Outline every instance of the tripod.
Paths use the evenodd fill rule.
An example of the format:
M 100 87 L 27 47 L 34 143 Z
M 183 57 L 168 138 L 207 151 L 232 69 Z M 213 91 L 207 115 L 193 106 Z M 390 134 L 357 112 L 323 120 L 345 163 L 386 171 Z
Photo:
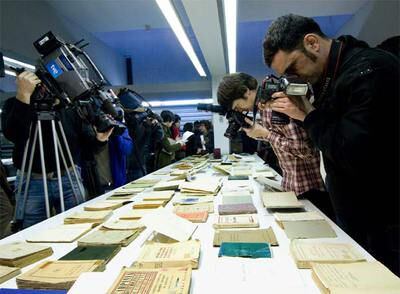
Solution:
M 50 121 L 54 147 L 55 155 L 57 176 L 61 210 L 63 212 L 65 211 L 65 207 L 61 174 L 59 153 L 61 156 L 62 162 L 73 192 L 76 203 L 79 203 L 78 198 L 78 192 L 82 196 L 82 200 L 84 200 L 84 189 L 76 170 L 61 122 L 57 119 L 55 110 L 41 110 L 36 112 L 36 123 L 32 122 L 30 128 L 29 134 L 31 134 L 32 127 L 34 126 L 34 132 L 26 179 L 24 194 L 22 200 L 22 205 L 15 214 L 15 222 L 20 224 L 23 219 L 25 212 L 32 172 L 32 167 L 36 146 L 37 140 L 39 137 L 39 146 L 42 175 L 44 191 L 46 214 L 47 218 L 51 216 L 47 181 L 47 176 L 44 157 L 44 153 L 42 127 L 42 121 Z M 22 188 L 24 179 L 27 155 L 31 139 L 30 135 L 25 146 L 21 170 L 20 180 L 18 184 L 17 197 L 21 197 Z M 77 183 L 79 192 L 77 191 L 72 180 L 71 174 L 68 168 L 66 160 L 56 128 L 56 120 L 68 157 L 70 164 L 71 162 L 72 171 Z

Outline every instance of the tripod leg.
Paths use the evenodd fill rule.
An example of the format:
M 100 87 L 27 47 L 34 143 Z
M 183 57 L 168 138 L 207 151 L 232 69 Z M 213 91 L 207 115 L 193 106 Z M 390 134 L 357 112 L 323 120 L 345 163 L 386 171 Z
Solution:
M 36 148 L 36 144 L 38 132 L 38 125 L 36 124 L 35 130 L 35 134 L 33 135 L 33 139 L 31 151 L 31 157 L 30 155 L 29 160 L 28 171 L 26 177 L 25 186 L 24 197 L 22 201 L 22 206 L 15 212 L 18 216 L 23 218 L 25 214 L 25 210 L 26 202 L 28 198 L 28 194 L 29 188 L 31 181 L 32 166 L 33 162 L 33 157 L 35 153 Z M 18 190 L 22 189 L 23 181 L 22 183 L 23 179 L 22 177 L 21 180 L 19 184 Z
M 56 164 L 57 174 L 58 183 L 59 193 L 60 202 L 61 210 L 63 213 L 65 211 L 65 207 L 63 189 L 61 175 L 60 164 L 58 151 L 57 140 L 57 135 L 55 126 L 55 122 L 53 119 L 51 122 L 53 138 L 54 148 Z
M 21 168 L 20 181 L 18 186 L 17 193 L 18 196 L 21 195 L 22 185 L 24 178 L 26 162 L 27 155 L 29 144 L 31 140 L 30 136 L 29 136 L 26 143 L 24 150 L 23 159 Z M 32 122 L 29 129 L 29 134 L 31 134 L 32 124 Z M 37 130 L 35 127 L 35 134 Z
M 46 212 L 47 218 L 50 218 L 50 208 L 48 191 L 47 182 L 47 177 L 45 166 L 44 155 L 43 140 L 42 133 L 41 122 L 42 121 L 38 120 L 39 144 L 40 152 L 40 156 L 42 171 L 43 182 L 45 197 Z
M 74 162 L 69 148 L 68 145 L 64 131 L 64 130 L 60 121 L 58 121 L 59 126 L 61 133 L 63 141 L 63 142 L 66 147 L 67 154 L 72 167 L 75 178 L 82 196 L 82 200 L 85 201 L 85 191 L 83 187 L 83 185 L 78 176 Z

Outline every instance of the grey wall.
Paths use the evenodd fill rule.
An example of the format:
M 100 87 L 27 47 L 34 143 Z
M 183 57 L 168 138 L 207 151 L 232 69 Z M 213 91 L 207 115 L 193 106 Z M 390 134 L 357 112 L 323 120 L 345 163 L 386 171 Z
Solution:
M 0 0 L 0 50 L 6 55 L 34 64 L 39 55 L 38 54 L 32 44 L 36 40 L 42 35 L 50 30 L 57 34 L 67 42 L 75 42 L 83 38 L 91 44 L 85 49 L 112 85 L 120 85 L 126 83 L 125 62 L 123 56 L 115 52 L 81 27 L 62 16 L 45 1 L 38 0 L 32 1 L 20 0 L 16 1 L 4 0 Z
M 388 38 L 396 35 L 400 35 L 400 1 L 396 0 L 374 0 L 366 3 L 338 33 L 338 35 L 349 34 L 367 42 L 371 46 L 375 46 Z

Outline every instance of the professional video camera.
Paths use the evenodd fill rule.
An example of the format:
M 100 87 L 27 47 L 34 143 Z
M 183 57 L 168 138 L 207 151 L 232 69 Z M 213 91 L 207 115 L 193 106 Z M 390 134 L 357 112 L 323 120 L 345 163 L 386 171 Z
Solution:
M 309 89 L 309 85 L 300 80 L 297 76 L 283 76 L 279 78 L 273 75 L 266 76 L 261 85 L 258 89 L 256 98 L 255 102 L 257 106 L 258 103 L 266 103 L 274 99 L 272 96 L 275 92 L 283 92 L 289 96 L 303 96 L 307 95 Z M 285 114 L 274 111 L 272 111 L 272 123 L 277 124 L 289 124 L 289 117 Z
M 118 135 L 122 134 L 127 127 L 117 120 L 122 120 L 122 112 L 118 105 L 118 97 L 110 91 L 108 92 L 103 89 L 105 83 L 105 79 L 87 54 L 82 48 L 88 44 L 79 47 L 75 46 L 84 40 L 82 40 L 75 44 L 70 44 L 55 36 L 52 32 L 49 32 L 34 42 L 34 46 L 41 55 L 41 59 L 38 64 L 36 74 L 42 82 L 35 90 L 32 96 L 32 102 L 34 107 L 38 110 L 46 110 L 51 108 L 56 98 L 60 99 L 66 104 L 72 103 L 77 109 L 80 116 L 95 126 L 98 132 L 105 132 L 114 127 L 113 134 Z M 83 55 L 97 76 L 98 80 L 97 82 L 89 77 L 89 69 L 79 55 Z
M 253 120 L 253 118 L 242 113 L 237 111 L 232 110 L 228 110 L 222 106 L 218 105 L 200 103 L 196 105 L 198 110 L 207 111 L 217 113 L 221 115 L 225 115 L 228 121 L 228 126 L 224 134 L 224 136 L 230 139 L 235 138 L 240 128 L 247 128 L 251 127 L 245 120 L 246 117 Z

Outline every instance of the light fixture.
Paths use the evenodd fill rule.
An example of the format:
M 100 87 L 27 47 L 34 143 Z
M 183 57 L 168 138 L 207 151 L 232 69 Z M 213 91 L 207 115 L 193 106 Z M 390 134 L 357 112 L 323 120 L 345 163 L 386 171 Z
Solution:
M 157 4 L 164 15 L 175 34 L 178 40 L 193 64 L 200 76 L 205 77 L 206 74 L 188 38 L 178 17 L 176 12 L 171 3 L 170 0 L 156 0 Z
M 30 70 L 35 71 L 36 68 L 33 65 L 19 61 L 15 59 L 10 58 L 5 56 L 3 56 L 4 63 L 9 66 L 16 67 L 22 67 Z
M 142 106 L 146 106 L 149 104 L 150 104 L 151 107 L 155 107 L 172 106 L 182 106 L 195 105 L 199 103 L 212 103 L 213 101 L 213 99 L 192 99 L 188 100 L 176 100 L 156 101 L 148 101 L 148 104 L 145 102 L 142 102 Z
M 237 0 L 223 0 L 224 13 L 225 19 L 225 24 L 227 43 L 228 57 L 228 61 L 229 73 L 236 73 L 236 51 L 237 43 L 236 45 L 237 35 Z

